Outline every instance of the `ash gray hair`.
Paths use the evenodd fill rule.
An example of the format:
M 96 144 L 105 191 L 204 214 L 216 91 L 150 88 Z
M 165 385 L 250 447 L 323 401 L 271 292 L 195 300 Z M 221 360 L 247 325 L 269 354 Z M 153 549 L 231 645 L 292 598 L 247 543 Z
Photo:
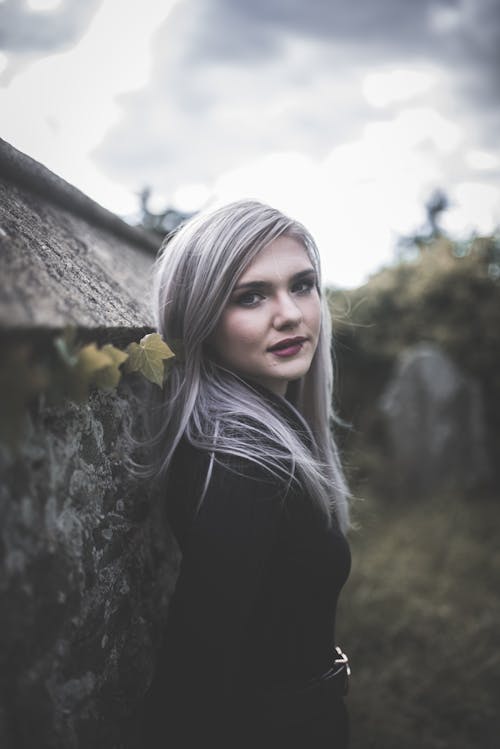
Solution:
M 292 237 L 304 246 L 321 282 L 319 254 L 315 242 L 305 227 L 273 208 L 255 201 L 240 201 L 197 215 L 182 226 L 162 247 L 154 268 L 153 299 L 155 322 L 158 330 L 167 342 L 182 341 L 183 359 L 174 364 L 166 380 L 160 401 L 155 409 L 155 427 L 150 435 L 154 456 L 150 473 L 157 478 L 166 477 L 173 454 L 183 434 L 191 444 L 210 453 L 213 459 L 227 454 L 255 461 L 272 474 L 283 476 L 284 458 L 289 468 L 289 480 L 299 481 L 327 519 L 333 509 L 342 530 L 349 527 L 347 489 L 332 431 L 335 418 L 332 408 L 333 371 L 331 353 L 331 322 L 326 300 L 322 298 L 322 323 L 318 345 L 309 370 L 303 377 L 289 385 L 287 397 L 311 429 L 317 447 L 313 454 L 280 414 L 266 405 L 261 394 L 210 357 L 206 342 L 213 331 L 238 279 L 259 252 L 269 243 L 281 236 Z

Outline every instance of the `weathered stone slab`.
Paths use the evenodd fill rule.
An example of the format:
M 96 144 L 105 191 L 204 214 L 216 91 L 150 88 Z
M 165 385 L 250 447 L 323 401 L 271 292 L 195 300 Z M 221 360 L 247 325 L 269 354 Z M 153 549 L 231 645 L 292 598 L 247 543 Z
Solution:
M 134 326 L 144 327 L 152 324 L 149 306 L 150 272 L 160 239 L 128 225 L 42 166 L 0 139 L 0 327 L 41 326 L 54 327 L 72 324 L 85 327 Z
M 446 488 L 471 489 L 480 485 L 488 477 L 489 471 L 482 400 L 479 386 L 473 379 L 462 374 L 448 357 L 435 344 L 423 343 L 406 350 L 400 359 L 396 373 L 385 389 L 380 402 L 387 424 L 393 461 L 394 479 L 403 494 L 424 495 Z
M 0 272 L 2 280 L 0 298 L 0 323 L 1 327 L 24 326 L 63 326 L 67 324 L 90 327 L 99 326 L 143 326 L 151 323 L 149 305 L 150 272 L 153 258 L 146 252 L 139 251 L 111 233 L 93 226 L 79 217 L 51 203 L 42 203 L 38 197 L 23 189 L 0 180 Z

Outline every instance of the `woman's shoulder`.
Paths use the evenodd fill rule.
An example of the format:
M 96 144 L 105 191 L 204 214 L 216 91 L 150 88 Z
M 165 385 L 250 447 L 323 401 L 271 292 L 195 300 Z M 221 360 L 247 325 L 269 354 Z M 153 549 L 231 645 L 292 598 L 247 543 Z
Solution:
M 284 458 L 277 461 L 274 470 L 259 459 L 248 450 L 243 450 L 236 452 L 225 451 L 215 444 L 213 449 L 203 448 L 191 443 L 185 434 L 181 439 L 175 451 L 170 472 L 173 479 L 181 479 L 188 483 L 200 483 L 201 479 L 224 486 L 229 484 L 233 485 L 245 481 L 265 483 L 280 488 L 288 479 L 291 472 L 291 461 Z
M 167 488 L 167 516 L 183 549 L 196 517 L 202 518 L 200 527 L 213 529 L 220 528 L 233 528 L 242 524 L 266 522 L 269 517 L 278 518 L 290 495 L 290 479 L 285 466 L 282 470 L 270 469 L 248 455 L 204 450 L 194 445 L 184 436 L 179 443 L 172 461 Z

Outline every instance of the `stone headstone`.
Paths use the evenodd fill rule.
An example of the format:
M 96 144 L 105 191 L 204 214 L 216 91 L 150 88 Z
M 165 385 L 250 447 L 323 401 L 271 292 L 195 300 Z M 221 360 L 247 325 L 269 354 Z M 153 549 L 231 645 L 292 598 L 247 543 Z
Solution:
M 444 489 L 472 490 L 487 479 L 489 472 L 483 406 L 480 387 L 477 382 L 462 373 L 446 354 L 434 344 L 421 343 L 405 351 L 401 356 L 394 376 L 387 386 L 380 400 L 380 404 L 387 426 L 395 482 L 400 492 L 413 495 L 428 495 Z

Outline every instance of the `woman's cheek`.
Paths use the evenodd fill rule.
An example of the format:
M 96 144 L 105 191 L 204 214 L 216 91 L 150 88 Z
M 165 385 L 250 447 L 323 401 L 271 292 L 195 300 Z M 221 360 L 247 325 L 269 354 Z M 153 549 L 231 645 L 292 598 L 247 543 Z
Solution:
M 242 343 L 249 345 L 255 343 L 262 337 L 264 333 L 260 316 L 256 310 L 245 310 L 246 314 L 240 315 L 238 319 L 235 322 L 233 329 Z

